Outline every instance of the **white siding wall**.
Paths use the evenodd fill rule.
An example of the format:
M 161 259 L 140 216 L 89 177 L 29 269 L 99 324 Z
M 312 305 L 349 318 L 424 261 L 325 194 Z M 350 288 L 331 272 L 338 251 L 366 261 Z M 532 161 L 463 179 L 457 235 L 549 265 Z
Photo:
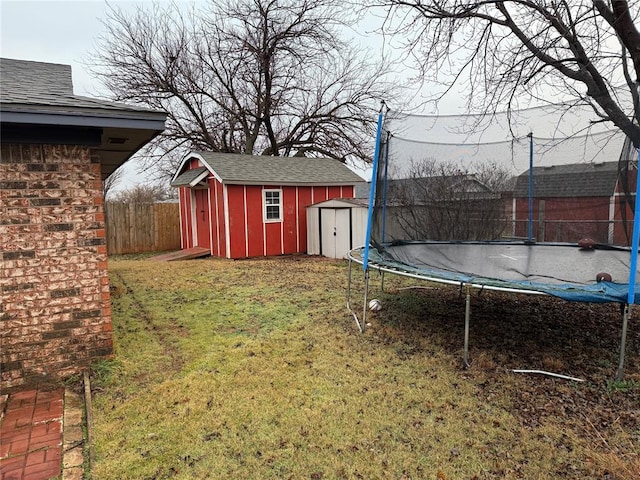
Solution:
M 312 255 L 320 255 L 320 243 L 319 228 L 318 224 L 319 220 L 319 208 L 315 206 L 310 206 L 306 208 L 307 220 L 307 254 Z

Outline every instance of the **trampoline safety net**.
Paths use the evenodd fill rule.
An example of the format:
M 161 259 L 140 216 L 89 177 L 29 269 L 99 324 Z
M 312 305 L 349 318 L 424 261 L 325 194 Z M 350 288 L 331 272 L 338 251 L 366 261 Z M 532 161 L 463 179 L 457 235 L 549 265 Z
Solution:
M 637 167 L 637 152 L 623 134 L 615 130 L 583 131 L 584 115 L 554 112 L 550 107 L 485 116 L 420 116 L 387 112 L 380 129 L 374 191 L 369 228 L 371 249 L 364 249 L 363 264 L 367 269 L 369 260 L 442 281 L 500 289 L 550 294 L 574 301 L 621 302 L 639 298 L 629 284 L 633 261 L 631 251 Z
M 633 223 L 632 194 L 635 189 L 635 151 L 621 132 L 608 130 L 584 132 L 579 115 L 560 114 L 549 107 L 487 116 L 421 116 L 388 112 L 385 116 L 380 141 L 371 237 L 373 245 L 410 240 L 455 241 L 530 240 L 537 242 L 575 242 L 589 237 L 599 244 L 629 246 Z

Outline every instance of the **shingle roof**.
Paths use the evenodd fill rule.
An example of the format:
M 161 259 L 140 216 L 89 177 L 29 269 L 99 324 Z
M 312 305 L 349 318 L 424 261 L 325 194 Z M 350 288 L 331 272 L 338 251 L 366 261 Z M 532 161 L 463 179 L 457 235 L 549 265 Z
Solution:
M 52 113 L 68 113 L 79 112 L 89 108 L 93 111 L 100 110 L 126 112 L 140 112 L 159 113 L 148 109 L 110 101 L 75 95 L 73 91 L 72 72 L 70 65 L 0 58 L 0 102 L 2 106 L 2 111 L 14 110 L 18 108 L 22 110 L 29 109 L 33 110 L 46 111 Z
M 190 169 L 181 174 L 171 182 L 171 186 L 173 187 L 192 186 L 192 183 L 196 180 L 206 172 L 208 173 L 208 169 L 205 167 L 200 167 L 198 168 Z
M 351 185 L 364 181 L 361 177 L 352 171 L 338 160 L 327 158 L 256 156 L 250 155 L 204 152 L 193 152 L 198 156 L 219 176 L 223 183 L 232 184 L 289 185 L 312 184 L 335 185 Z
M 554 166 L 550 167 L 533 167 L 534 196 L 540 197 L 609 197 L 614 194 L 616 182 L 618 177 L 618 162 L 604 162 L 602 163 L 584 163 Z M 529 181 L 529 171 L 522 174 L 517 178 L 514 193 L 515 197 L 528 197 Z
M 336 204 L 334 203 L 343 204 L 347 204 L 359 207 L 363 207 L 367 208 L 369 203 L 367 199 L 361 198 L 333 198 L 335 199 L 326 200 L 312 204 L 311 206 L 325 206 L 328 204 Z
M 104 100 L 75 95 L 73 89 L 71 69 L 69 65 L 0 58 L 0 120 L 3 131 L 3 141 L 28 141 L 62 143 L 67 142 L 92 146 L 92 150 L 100 157 L 102 178 L 106 177 L 151 139 L 163 131 L 166 113 Z

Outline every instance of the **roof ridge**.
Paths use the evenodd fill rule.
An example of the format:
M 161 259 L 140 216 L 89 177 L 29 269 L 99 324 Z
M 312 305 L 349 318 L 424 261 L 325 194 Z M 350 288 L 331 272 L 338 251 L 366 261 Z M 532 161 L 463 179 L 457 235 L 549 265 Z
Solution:
M 241 184 L 261 184 L 265 185 L 292 184 L 354 185 L 365 180 L 337 159 L 326 157 L 282 157 L 236 153 L 204 152 L 193 152 L 186 156 L 178 170 L 182 171 L 188 159 L 193 157 L 198 159 L 209 167 L 224 183 Z

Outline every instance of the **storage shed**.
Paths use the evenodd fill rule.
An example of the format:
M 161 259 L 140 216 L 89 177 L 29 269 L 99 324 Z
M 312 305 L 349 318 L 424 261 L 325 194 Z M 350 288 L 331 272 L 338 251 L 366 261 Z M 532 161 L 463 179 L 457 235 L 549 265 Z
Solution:
M 326 158 L 284 157 L 259 156 L 206 152 L 193 152 L 186 156 L 174 175 L 171 185 L 180 189 L 181 248 L 206 247 L 214 257 L 241 258 L 301 253 L 307 249 L 307 227 L 306 206 L 336 198 L 353 198 L 356 185 L 364 180 L 338 160 Z
M 311 255 L 320 255 L 332 258 L 346 258 L 348 252 L 354 248 L 363 246 L 365 242 L 368 208 L 368 203 L 367 199 L 349 198 L 340 198 L 317 203 L 307 207 L 307 253 Z

